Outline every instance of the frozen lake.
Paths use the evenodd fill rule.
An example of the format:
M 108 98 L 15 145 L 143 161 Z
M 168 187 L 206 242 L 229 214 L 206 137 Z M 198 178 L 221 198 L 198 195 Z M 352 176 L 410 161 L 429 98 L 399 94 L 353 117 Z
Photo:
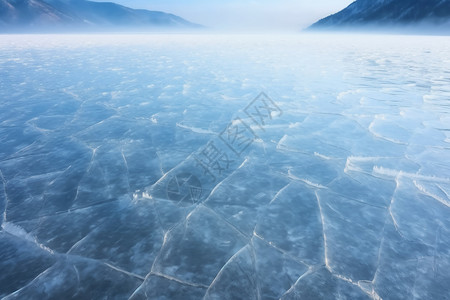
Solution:
M 358 35 L 154 35 L 0 35 L 0 209 L 2 213 L 0 237 L 0 299 L 409 299 L 450 299 L 450 37 Z

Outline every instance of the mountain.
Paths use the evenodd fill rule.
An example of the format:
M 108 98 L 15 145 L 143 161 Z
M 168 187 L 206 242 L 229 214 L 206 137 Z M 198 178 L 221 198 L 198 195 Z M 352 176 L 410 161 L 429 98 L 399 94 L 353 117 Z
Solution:
M 357 0 L 341 11 L 337 13 L 320 20 L 309 27 L 308 29 L 318 30 L 365 29 L 403 29 L 438 29 L 450 32 L 450 0 Z
M 139 29 L 174 28 L 198 28 L 202 26 L 191 23 L 182 18 L 175 15 L 162 12 L 139 9 L 132 9 L 124 6 L 109 2 L 96 2 L 84 0 L 0 0 L 0 31 L 6 32 L 15 31 L 56 31 L 79 30 L 96 30 Z

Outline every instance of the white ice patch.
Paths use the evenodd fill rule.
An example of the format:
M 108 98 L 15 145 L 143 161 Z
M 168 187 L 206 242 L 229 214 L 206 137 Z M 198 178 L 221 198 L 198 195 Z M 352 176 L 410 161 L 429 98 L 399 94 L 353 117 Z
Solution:
M 20 238 L 23 239 L 33 242 L 35 242 L 35 237 L 34 237 L 28 233 L 21 227 L 15 224 L 8 222 L 4 222 L 1 227 L 4 231 L 9 233 L 10 234 Z
M 405 172 L 401 170 L 396 170 L 382 167 L 378 166 L 374 166 L 373 169 L 373 173 L 375 174 L 384 175 L 389 177 L 393 177 L 395 178 L 400 177 L 419 180 L 426 181 L 435 182 L 450 183 L 450 178 L 445 178 L 433 176 L 421 175 L 421 174 Z
M 205 134 L 213 134 L 215 133 L 210 130 L 207 130 L 200 128 L 190 126 L 182 124 L 183 123 L 176 123 L 177 126 L 181 128 L 189 130 L 196 133 Z

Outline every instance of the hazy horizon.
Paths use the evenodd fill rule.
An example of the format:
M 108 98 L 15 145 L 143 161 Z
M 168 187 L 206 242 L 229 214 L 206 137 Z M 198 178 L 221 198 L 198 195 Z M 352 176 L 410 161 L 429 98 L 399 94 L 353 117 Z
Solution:
M 187 3 L 180 0 L 165 1 L 159 0 L 152 1 L 140 0 L 94 0 L 97 2 L 114 2 L 131 8 L 152 10 L 175 14 L 191 22 L 203 25 L 209 28 L 217 30 L 228 31 L 242 30 L 247 31 L 259 31 L 263 30 L 278 31 L 298 31 L 307 27 L 320 19 L 337 12 L 343 9 L 355 0 L 319 0 L 312 3 L 308 1 L 282 0 L 277 2 L 266 0 L 258 2 L 254 1 L 239 1 L 233 0 L 225 3 L 217 1 L 207 1 L 197 0 Z

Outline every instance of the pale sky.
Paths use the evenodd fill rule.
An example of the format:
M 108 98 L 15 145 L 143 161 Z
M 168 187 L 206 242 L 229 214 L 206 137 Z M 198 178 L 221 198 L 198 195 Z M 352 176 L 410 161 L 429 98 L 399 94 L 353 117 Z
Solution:
M 318 20 L 328 15 L 336 12 L 344 8 L 355 0 L 262 0 L 258 1 L 250 0 L 231 0 L 227 1 L 211 0 L 108 0 L 92 0 L 95 1 L 105 1 L 118 3 L 133 8 L 141 8 L 162 11 L 172 13 L 184 18 L 192 22 L 201 24 L 219 30 L 229 30 L 242 29 L 251 31 L 256 30 L 274 30 L 299 31 Z

